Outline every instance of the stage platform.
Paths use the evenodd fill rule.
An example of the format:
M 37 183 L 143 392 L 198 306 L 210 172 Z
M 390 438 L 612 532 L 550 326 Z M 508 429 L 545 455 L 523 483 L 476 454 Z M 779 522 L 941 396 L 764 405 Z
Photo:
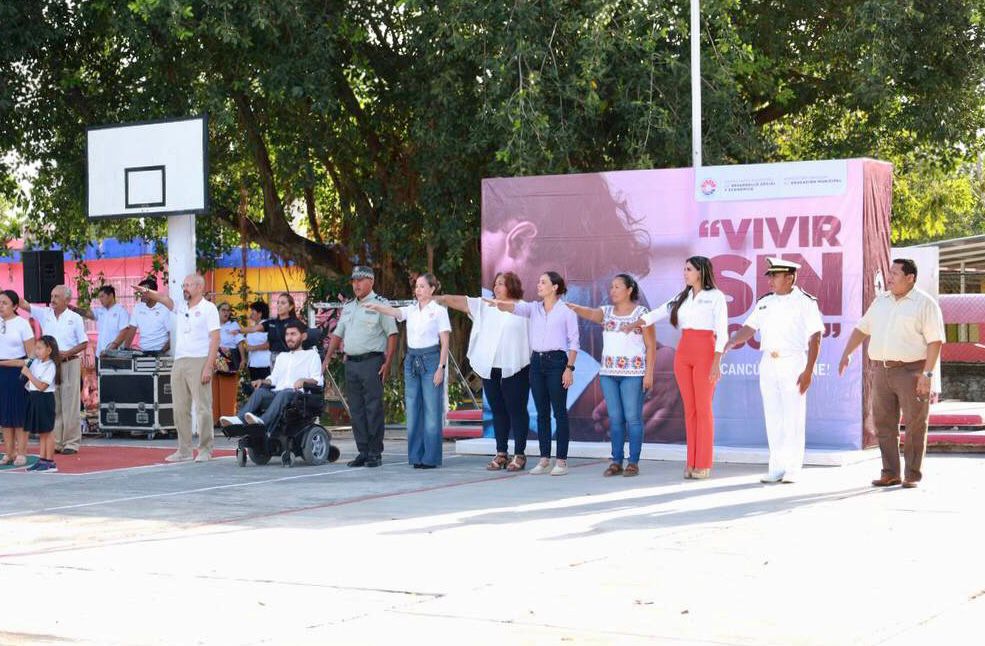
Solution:
M 808 449 L 805 456 L 805 464 L 817 466 L 845 466 L 879 458 L 878 449 L 862 450 L 834 450 Z M 715 463 L 754 464 L 768 464 L 768 448 L 716 446 L 714 455 Z M 684 444 L 649 444 L 644 444 L 641 456 L 642 460 L 674 461 L 684 462 L 686 449 Z M 569 447 L 569 458 L 598 458 L 605 459 L 610 457 L 610 444 L 606 442 L 570 442 Z M 456 441 L 456 453 L 468 455 L 495 455 L 495 438 L 479 438 Z M 536 439 L 528 441 L 528 455 L 532 456 L 536 455 Z M 511 454 L 513 445 L 512 440 L 509 445 Z

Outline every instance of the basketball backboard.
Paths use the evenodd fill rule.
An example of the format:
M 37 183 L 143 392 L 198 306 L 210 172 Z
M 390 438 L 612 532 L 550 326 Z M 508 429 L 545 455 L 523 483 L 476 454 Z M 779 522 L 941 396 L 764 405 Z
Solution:
M 87 131 L 86 172 L 86 201 L 88 218 L 95 219 L 207 213 L 208 207 L 208 130 L 207 114 L 196 117 L 90 127 Z

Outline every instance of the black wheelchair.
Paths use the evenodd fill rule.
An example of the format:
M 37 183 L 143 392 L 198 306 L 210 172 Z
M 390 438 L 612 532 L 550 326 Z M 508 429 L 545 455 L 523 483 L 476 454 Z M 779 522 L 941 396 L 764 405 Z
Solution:
M 237 463 L 242 467 L 246 465 L 247 459 L 260 466 L 267 464 L 275 455 L 279 455 L 283 466 L 291 467 L 303 460 L 310 465 L 316 466 L 337 461 L 341 454 L 339 448 L 331 444 L 331 433 L 318 422 L 325 407 L 324 388 L 317 386 L 305 386 L 304 390 L 298 392 L 292 402 L 285 408 L 279 419 L 269 426 L 249 424 L 228 426 L 223 429 L 224 436 L 231 438 L 239 437 L 236 453 Z

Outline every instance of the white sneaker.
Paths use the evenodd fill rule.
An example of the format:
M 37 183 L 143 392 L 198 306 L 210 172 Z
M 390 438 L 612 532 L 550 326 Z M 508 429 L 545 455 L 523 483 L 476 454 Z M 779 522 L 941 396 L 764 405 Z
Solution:
M 224 428 L 229 426 L 238 425 L 243 425 L 243 421 L 237 416 L 222 416 L 219 420 L 219 425 Z
M 565 460 L 557 460 L 553 468 L 550 473 L 551 476 L 562 476 L 568 474 L 568 468 Z
M 782 477 L 781 482 L 786 484 L 795 483 L 799 478 L 799 473 L 786 472 Z
M 212 456 L 210 451 L 199 451 L 196 456 L 194 460 L 196 463 L 202 462 L 206 462 L 210 460 Z
M 760 479 L 760 483 L 769 484 L 780 482 L 783 478 L 783 474 L 772 474 L 768 473 L 768 474 Z
M 261 418 L 254 414 L 249 412 L 244 415 L 244 418 L 247 424 L 256 425 L 265 425 L 265 422 Z
M 194 458 L 191 454 L 184 454 L 179 451 L 177 451 L 172 454 L 164 458 L 164 462 L 173 463 L 190 461 Z
M 549 473 L 551 470 L 551 465 L 549 460 L 545 461 L 547 462 L 541 461 L 530 470 L 530 475 L 541 475 Z

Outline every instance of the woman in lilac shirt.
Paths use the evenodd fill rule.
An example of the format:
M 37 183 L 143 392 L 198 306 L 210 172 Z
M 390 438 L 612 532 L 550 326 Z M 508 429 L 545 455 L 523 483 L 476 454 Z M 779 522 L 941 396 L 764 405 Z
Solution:
M 567 408 L 567 389 L 572 385 L 575 359 L 579 348 L 578 316 L 559 300 L 567 291 L 564 279 L 557 272 L 549 271 L 540 276 L 537 285 L 537 294 L 542 300 L 534 303 L 523 301 L 489 301 L 500 309 L 529 319 L 528 331 L 531 350 L 530 375 L 530 388 L 536 405 L 540 461 L 530 472 L 533 476 L 548 473 L 552 475 L 564 475 L 568 472 L 567 457 L 569 438 L 569 424 Z M 557 426 L 557 460 L 551 468 L 551 416 L 552 410 Z

